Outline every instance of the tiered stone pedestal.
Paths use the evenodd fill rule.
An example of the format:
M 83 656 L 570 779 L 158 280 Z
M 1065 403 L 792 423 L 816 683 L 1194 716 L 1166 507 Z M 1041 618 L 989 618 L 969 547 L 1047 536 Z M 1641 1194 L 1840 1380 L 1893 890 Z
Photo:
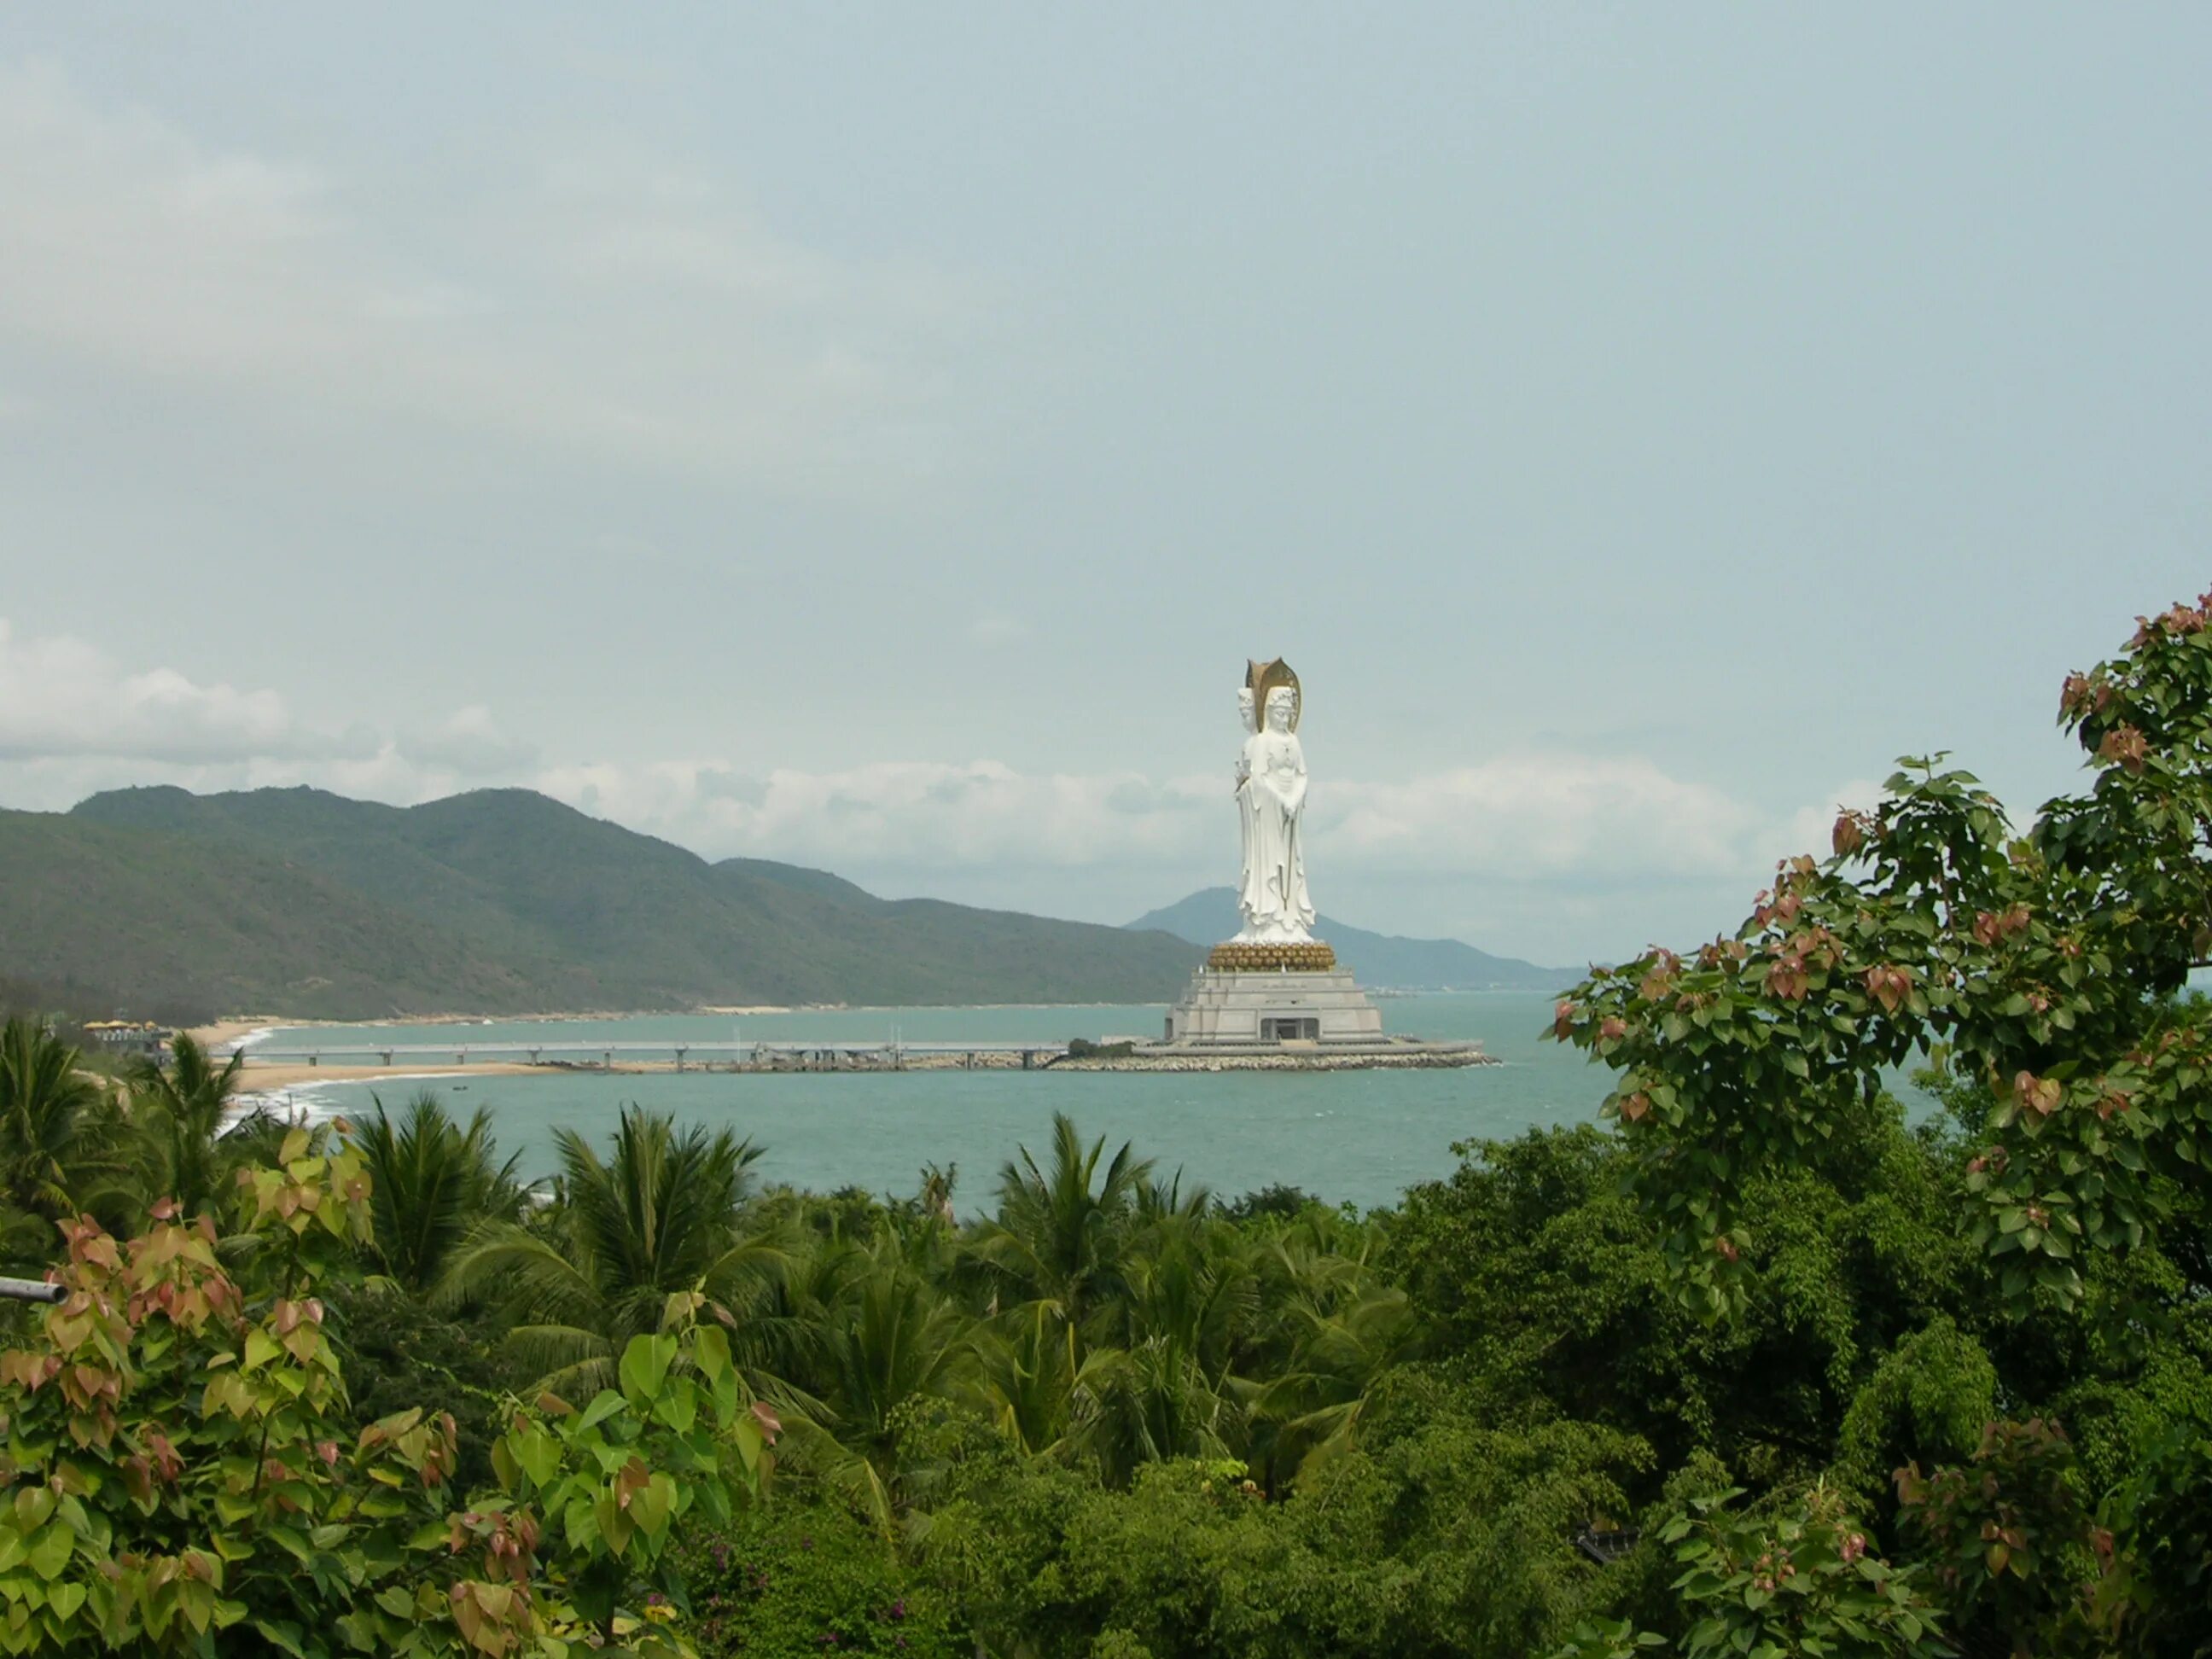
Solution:
M 1218 945 L 1167 1017 L 1164 1042 L 1173 1047 L 1248 1048 L 1259 1046 L 1371 1047 L 1385 1043 L 1381 1013 L 1327 945 L 1317 943 L 1291 946 Z

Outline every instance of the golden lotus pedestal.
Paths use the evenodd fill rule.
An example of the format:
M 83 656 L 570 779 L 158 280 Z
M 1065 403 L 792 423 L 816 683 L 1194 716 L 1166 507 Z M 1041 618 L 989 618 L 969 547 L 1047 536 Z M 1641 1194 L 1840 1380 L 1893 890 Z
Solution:
M 1243 1049 L 1262 1047 L 1371 1047 L 1384 1042 L 1381 1013 L 1327 943 L 1317 941 L 1287 945 L 1226 943 L 1215 946 L 1165 1020 L 1165 1042 L 1176 1048 Z
M 1270 945 L 1230 942 L 1212 946 L 1206 966 L 1211 972 L 1328 972 L 1337 966 L 1333 947 L 1317 941 L 1301 944 Z

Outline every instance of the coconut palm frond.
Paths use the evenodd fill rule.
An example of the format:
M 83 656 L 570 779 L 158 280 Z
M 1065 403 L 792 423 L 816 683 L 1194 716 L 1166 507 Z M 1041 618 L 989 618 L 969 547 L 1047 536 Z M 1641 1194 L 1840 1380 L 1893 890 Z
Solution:
M 617 1387 L 618 1359 L 617 1349 L 598 1333 L 572 1326 L 546 1323 L 515 1327 L 508 1332 L 504 1343 L 509 1352 L 538 1374 L 534 1386 L 578 1403 L 585 1402 L 604 1389 Z
M 134 1060 L 126 1070 L 135 1121 L 152 1156 L 148 1182 L 161 1195 L 171 1197 L 186 1214 L 216 1213 L 228 1204 L 241 1148 L 227 1141 L 227 1121 L 245 1068 L 244 1054 L 234 1052 L 220 1066 L 207 1048 L 185 1033 L 174 1037 L 167 1066 L 148 1057 Z
M 412 1290 L 435 1285 L 475 1225 L 487 1218 L 512 1224 L 522 1212 L 522 1191 L 514 1178 L 514 1157 L 499 1164 L 488 1111 L 479 1107 L 465 1127 L 453 1121 L 434 1091 L 415 1094 L 402 1115 L 394 1117 L 377 1095 L 371 1094 L 374 1114 L 351 1131 L 350 1141 L 362 1157 L 371 1179 L 375 1255 L 391 1275 Z
M 125 1180 L 131 1167 L 126 1122 L 103 1083 L 80 1070 L 78 1051 L 29 1018 L 15 1018 L 0 1025 L 0 1204 L 48 1222 L 82 1212 L 84 1199 L 100 1188 Z M 49 1259 L 58 1249 L 58 1235 L 39 1241 L 35 1261 Z
M 458 1250 L 434 1293 L 434 1304 L 449 1309 L 481 1300 L 516 1311 L 522 1316 L 550 1317 L 586 1328 L 599 1328 L 605 1299 L 588 1270 L 548 1240 L 509 1222 L 483 1223 Z
M 981 1226 L 971 1248 L 1024 1299 L 1055 1299 L 1079 1322 L 1121 1293 L 1123 1251 L 1139 1192 L 1152 1175 L 1152 1161 L 1136 1158 L 1125 1141 L 1101 1174 L 1098 1167 L 1105 1143 L 1103 1136 L 1085 1147 L 1073 1120 L 1055 1113 L 1049 1169 L 1042 1166 L 1026 1146 L 1000 1170 L 998 1216 Z

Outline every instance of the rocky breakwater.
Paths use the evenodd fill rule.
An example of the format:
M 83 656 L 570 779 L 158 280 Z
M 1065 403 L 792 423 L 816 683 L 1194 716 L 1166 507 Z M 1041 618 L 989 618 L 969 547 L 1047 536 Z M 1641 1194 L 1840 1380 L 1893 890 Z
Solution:
M 1063 1058 L 1054 1062 L 1050 1069 L 1114 1072 L 1207 1073 L 1251 1071 L 1332 1072 L 1376 1069 L 1439 1069 L 1502 1065 L 1475 1044 L 1402 1042 L 1385 1048 L 1346 1051 L 1273 1048 L 1242 1051 L 1182 1049 L 1164 1045 L 1137 1048 L 1127 1053 Z

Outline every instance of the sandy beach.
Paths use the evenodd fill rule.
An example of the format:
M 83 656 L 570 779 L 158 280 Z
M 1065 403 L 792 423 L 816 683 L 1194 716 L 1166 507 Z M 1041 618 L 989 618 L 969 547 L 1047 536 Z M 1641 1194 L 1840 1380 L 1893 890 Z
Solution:
M 204 1046 L 232 1043 L 254 1032 L 270 1026 L 286 1023 L 278 1017 L 237 1018 L 187 1029 L 185 1033 Z
M 235 1016 L 188 1029 L 185 1034 L 204 1044 L 228 1044 L 265 1029 L 310 1026 L 320 1029 L 426 1027 L 483 1024 L 489 1018 L 513 1023 L 544 1023 L 571 1020 L 620 1020 L 673 1012 L 724 1016 L 766 1016 L 796 1012 L 792 1006 L 779 1005 L 714 1006 L 688 1011 L 617 1010 L 537 1012 L 491 1016 L 477 1013 L 445 1013 L 400 1016 L 375 1020 L 340 1021 L 279 1015 Z M 826 1008 L 842 1005 L 818 1005 Z

